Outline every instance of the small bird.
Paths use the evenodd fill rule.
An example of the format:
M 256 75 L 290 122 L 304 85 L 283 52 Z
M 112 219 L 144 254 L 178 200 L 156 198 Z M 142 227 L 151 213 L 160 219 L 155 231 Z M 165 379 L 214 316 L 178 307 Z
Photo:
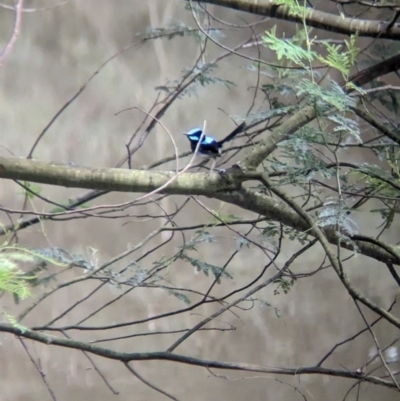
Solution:
M 245 129 L 245 121 L 238 126 L 226 137 L 223 140 L 217 141 L 212 137 L 208 136 L 203 136 L 202 140 L 198 148 L 197 155 L 201 157 L 209 159 L 213 158 L 213 163 L 209 173 L 213 172 L 216 162 L 216 158 L 221 156 L 221 149 L 224 143 L 229 141 L 233 139 L 234 137 Z M 192 152 L 195 152 L 197 146 L 202 134 L 202 130 L 199 128 L 195 128 L 184 134 L 188 137 L 190 143 Z

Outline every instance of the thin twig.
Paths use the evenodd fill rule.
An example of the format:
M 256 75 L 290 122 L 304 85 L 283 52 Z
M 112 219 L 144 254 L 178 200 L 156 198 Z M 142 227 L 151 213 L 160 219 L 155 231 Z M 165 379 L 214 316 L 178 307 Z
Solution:
M 136 377 L 146 385 L 156 391 L 175 401 L 179 401 L 177 398 L 169 394 L 163 390 L 156 386 L 152 384 L 133 369 L 129 364 L 130 363 L 125 363 L 126 368 Z
M 17 2 L 15 6 L 15 15 L 14 26 L 12 34 L 9 41 L 5 47 L 0 53 L 0 67 L 2 66 L 6 58 L 7 58 L 16 42 L 17 38 L 19 34 L 21 25 L 22 17 L 22 12 L 24 0 L 17 0 Z

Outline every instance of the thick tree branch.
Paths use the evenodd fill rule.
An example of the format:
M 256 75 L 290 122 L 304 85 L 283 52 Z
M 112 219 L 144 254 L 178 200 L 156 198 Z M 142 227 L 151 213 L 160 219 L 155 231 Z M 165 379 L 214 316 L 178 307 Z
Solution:
M 286 139 L 308 123 L 312 121 L 316 116 L 315 110 L 314 106 L 306 106 L 302 110 L 291 117 L 287 118 L 280 126 L 271 133 L 267 134 L 266 138 L 261 140 L 243 160 L 243 161 L 239 163 L 242 168 L 246 170 L 251 170 L 255 169 L 276 149 L 278 144 Z
M 316 112 L 314 106 L 307 106 L 288 119 L 258 144 L 254 146 L 252 151 L 247 155 L 239 165 L 246 170 L 256 169 L 276 148 L 279 143 L 285 140 L 292 134 L 313 120 L 316 116 Z M 355 85 L 360 87 L 379 77 L 400 69 L 400 55 L 396 55 L 392 57 L 356 73 L 350 77 L 349 81 Z M 342 81 L 341 86 L 345 89 L 346 83 Z M 353 88 L 346 91 L 351 92 Z
M 291 12 L 288 7 L 281 5 L 276 5 L 276 2 L 271 0 L 197 0 L 201 3 L 207 3 L 263 16 L 268 17 L 295 22 L 301 24 L 305 23 L 309 26 L 323 30 L 347 35 L 356 34 L 367 37 L 376 37 L 396 40 L 400 40 L 400 25 L 394 22 L 390 28 L 390 22 L 375 20 L 363 20 L 355 18 L 350 18 L 308 8 L 306 13 L 302 14 Z
M 306 232 L 313 236 L 313 233 L 309 230 L 310 226 L 301 216 L 291 211 L 287 205 L 276 199 L 251 191 L 242 190 L 238 191 L 232 191 L 228 193 L 218 193 L 213 197 L 262 215 L 267 218 L 293 228 L 299 231 Z M 395 256 L 386 251 L 381 246 L 364 241 L 354 240 L 354 244 L 358 247 L 358 251 L 362 254 L 383 262 L 388 259 L 395 260 L 394 264 L 398 265 L 400 262 Z M 337 244 L 337 237 L 333 230 L 325 230 L 325 234 L 329 242 L 333 244 Z M 353 245 L 341 242 L 340 246 L 354 252 Z
M 39 183 L 78 188 L 85 188 L 119 192 L 146 193 L 156 190 L 164 185 L 173 178 L 176 173 L 168 171 L 164 172 L 108 168 L 104 169 L 52 164 L 41 161 L 18 158 L 8 158 L 0 157 L 0 178 L 24 180 Z M 300 231 L 309 231 L 309 224 L 281 201 L 255 192 L 241 189 L 241 183 L 250 180 L 257 180 L 260 174 L 252 172 L 248 174 L 234 173 L 228 175 L 197 173 L 186 173 L 178 176 L 159 193 L 186 195 L 201 195 L 222 200 L 226 202 L 257 213 Z M 375 243 L 363 241 L 355 241 L 360 253 L 385 263 L 400 264 L 400 260 Z M 327 232 L 327 237 L 330 242 L 336 244 L 337 240 L 336 234 Z M 351 244 L 342 243 L 340 246 L 353 251 Z
M 122 192 L 147 193 L 156 190 L 171 180 L 176 177 L 168 186 L 168 190 L 161 193 L 212 196 L 216 191 L 237 189 L 237 185 L 222 179 L 218 174 L 209 175 L 205 174 L 189 173 L 178 175 L 173 171 L 156 171 L 134 170 L 118 168 L 93 168 L 49 163 L 41 161 L 18 158 L 10 158 L 0 157 L 0 178 L 28 181 L 45 184 L 69 187 Z
M 307 222 L 309 229 L 318 240 L 320 244 L 323 248 L 332 266 L 348 292 L 354 300 L 358 300 L 376 313 L 384 318 L 398 328 L 400 328 L 400 320 L 392 314 L 389 313 L 356 290 L 350 281 L 347 274 L 343 269 L 340 258 L 338 258 L 331 245 L 332 243 L 313 218 L 304 210 L 280 188 L 273 185 L 266 173 L 260 177 L 264 185 L 269 188 L 292 209 Z M 339 240 L 337 244 L 339 247 Z
M 291 376 L 303 374 L 319 374 L 360 380 L 392 388 L 396 388 L 394 384 L 390 381 L 386 381 L 376 377 L 361 373 L 358 371 L 340 370 L 318 367 L 278 368 L 265 367 L 261 365 L 251 365 L 242 363 L 226 362 L 222 362 L 211 360 L 207 360 L 165 352 L 145 352 L 141 353 L 137 352 L 128 353 L 115 351 L 79 341 L 57 337 L 40 333 L 24 328 L 19 328 L 10 324 L 4 323 L 0 323 L 0 332 L 4 332 L 14 334 L 20 337 L 29 339 L 46 344 L 59 346 L 91 353 L 108 359 L 120 361 L 126 363 L 132 361 L 150 361 L 154 360 L 169 361 L 202 367 L 241 371 L 287 375 Z

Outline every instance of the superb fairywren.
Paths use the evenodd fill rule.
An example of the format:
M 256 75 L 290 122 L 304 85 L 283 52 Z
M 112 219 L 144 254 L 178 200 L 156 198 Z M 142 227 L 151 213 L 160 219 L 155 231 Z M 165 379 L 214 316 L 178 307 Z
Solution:
M 203 157 L 208 159 L 213 158 L 213 163 L 211 168 L 210 173 L 212 172 L 215 166 L 216 162 L 216 158 L 221 156 L 221 149 L 224 143 L 229 141 L 233 139 L 234 137 L 245 129 L 245 123 L 243 122 L 238 126 L 226 137 L 223 140 L 217 141 L 212 137 L 204 135 L 198 148 L 197 156 Z M 196 148 L 198 144 L 202 134 L 202 130 L 199 128 L 195 128 L 184 134 L 188 137 L 190 143 L 192 152 L 195 152 Z

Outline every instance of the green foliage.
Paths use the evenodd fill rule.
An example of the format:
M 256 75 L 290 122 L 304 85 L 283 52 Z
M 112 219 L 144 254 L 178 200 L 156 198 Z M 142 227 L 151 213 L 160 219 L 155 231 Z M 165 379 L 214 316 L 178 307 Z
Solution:
M 357 35 L 352 35 L 349 41 L 345 40 L 345 44 L 347 51 L 344 50 L 342 45 L 337 45 L 331 44 L 327 41 L 323 41 L 322 44 L 327 52 L 327 56 L 323 56 L 320 54 L 317 55 L 317 59 L 329 67 L 331 67 L 339 71 L 342 75 L 346 81 L 348 80 L 350 69 L 354 64 L 358 51 L 356 44 Z
M 346 40 L 344 41 L 347 49 L 347 54 L 349 68 L 355 64 L 356 58 L 359 53 L 359 50 L 357 44 L 358 34 L 356 34 L 350 36 L 350 40 Z
M 203 87 L 207 85 L 214 84 L 221 84 L 225 86 L 225 87 L 229 89 L 237 85 L 232 81 L 222 78 L 218 77 L 215 75 L 213 75 L 214 71 L 218 68 L 218 65 L 214 64 L 205 64 L 203 68 L 201 68 L 199 72 L 201 72 L 196 79 L 196 83 L 197 81 Z M 191 70 L 186 70 L 187 73 Z M 197 72 L 195 69 L 193 72 Z
M 215 211 L 213 211 L 213 214 L 217 217 L 212 219 L 212 224 L 219 224 L 222 222 L 227 224 L 240 221 L 241 220 L 240 217 L 236 216 L 232 214 L 228 214 L 228 215 Z
M 24 263 L 33 263 L 36 259 L 34 255 L 26 251 L 22 248 L 12 247 L 4 247 L 0 249 L 0 290 L 14 295 L 20 299 L 25 299 L 30 296 L 31 293 L 29 289 L 28 282 L 31 278 L 26 276 L 24 272 L 19 269 L 19 264 Z
M 292 278 L 289 280 L 281 278 L 279 279 L 278 279 L 274 282 L 277 286 L 274 290 L 274 295 L 279 295 L 281 290 L 285 295 L 288 294 L 292 287 L 293 287 L 296 280 L 296 278 Z
M 358 143 L 362 143 L 360 131 L 359 126 L 357 121 L 351 119 L 346 117 L 342 114 L 336 113 L 337 114 L 328 115 L 327 118 L 331 121 L 337 125 L 333 129 L 333 133 L 342 135 L 344 134 L 348 134 L 354 137 Z
M 315 52 L 304 49 L 300 46 L 298 38 L 296 38 L 293 40 L 281 39 L 276 36 L 276 26 L 270 32 L 266 32 L 266 36 L 262 36 L 263 43 L 276 53 L 277 59 L 281 61 L 286 60 L 291 61 L 297 65 L 301 66 L 304 68 L 308 67 L 309 64 L 317 55 Z M 305 63 L 306 60 L 308 63 Z
M 48 264 L 60 267 L 78 266 L 89 270 L 93 269 L 92 264 L 79 256 L 70 254 L 68 251 L 60 248 L 44 248 L 32 249 L 18 245 L 12 246 L 3 245 L 0 249 L 0 291 L 4 291 L 13 295 L 16 302 L 23 300 L 31 295 L 30 286 L 37 286 L 40 284 L 47 284 L 49 281 L 54 280 L 57 273 L 41 277 L 40 273 L 46 270 Z M 23 264 L 27 266 L 22 271 L 21 267 Z
M 4 315 L 5 317 L 11 325 L 17 328 L 21 331 L 21 335 L 22 334 L 28 329 L 26 327 L 18 323 L 18 322 L 15 318 L 15 317 L 6 312 L 4 312 Z
M 308 103 L 313 104 L 319 109 L 319 113 L 324 113 L 328 111 L 333 107 L 337 110 L 343 112 L 348 110 L 356 104 L 354 99 L 345 93 L 345 91 L 334 81 L 331 79 L 327 88 L 322 87 L 312 80 L 308 79 L 301 79 L 297 85 L 297 96 L 307 96 Z
M 182 76 L 188 77 L 193 74 L 196 74 L 194 81 L 196 83 L 203 87 L 214 84 L 219 84 L 224 86 L 229 89 L 237 85 L 232 81 L 228 80 L 224 78 L 219 77 L 215 75 L 215 70 L 219 67 L 215 64 L 205 64 L 200 67 L 192 68 L 185 68 L 182 72 Z M 170 80 L 164 85 L 160 85 L 155 87 L 156 90 L 164 92 L 168 94 L 175 93 L 178 88 L 179 90 L 181 83 L 179 80 Z M 191 97 L 193 95 L 197 96 L 197 87 L 192 85 L 186 88 L 177 96 L 181 99 L 185 96 Z
M 267 32 L 263 39 L 264 45 L 275 52 L 282 66 L 299 65 L 303 70 L 281 69 L 277 72 L 275 67 L 267 67 L 270 83 L 264 83 L 262 89 L 271 108 L 275 107 L 278 112 L 282 110 L 295 110 L 290 103 L 295 95 L 299 101 L 298 106 L 310 105 L 315 108 L 318 118 L 318 126 L 304 126 L 278 145 L 281 151 L 279 159 L 273 156 L 269 158 L 269 170 L 285 173 L 275 180 L 276 185 L 284 186 L 289 184 L 299 188 L 303 193 L 300 197 L 306 202 L 313 201 L 316 209 L 315 216 L 321 227 L 334 227 L 339 240 L 344 242 L 356 249 L 349 236 L 357 232 L 357 227 L 345 198 L 327 198 L 319 195 L 319 190 L 311 190 L 314 180 L 319 176 L 329 179 L 340 180 L 335 184 L 348 194 L 355 192 L 354 178 L 363 181 L 370 192 L 381 197 L 385 206 L 370 211 L 379 212 L 389 225 L 393 221 L 396 208 L 396 200 L 400 195 L 400 156 L 397 145 L 374 148 L 374 153 L 391 168 L 389 173 L 387 166 L 381 167 L 368 163 L 353 167 L 347 172 L 337 172 L 331 161 L 333 156 L 340 148 L 334 146 L 350 143 L 362 145 L 363 141 L 358 119 L 354 117 L 353 109 L 357 106 L 357 96 L 348 93 L 350 88 L 360 96 L 368 96 L 370 101 L 378 100 L 389 111 L 396 113 L 400 110 L 400 93 L 390 88 L 368 93 L 348 82 L 351 70 L 355 63 L 359 52 L 357 44 L 358 35 L 354 35 L 340 43 L 310 39 L 311 30 L 304 26 L 302 30 L 297 30 L 293 38 L 278 38 L 275 29 Z M 345 85 L 340 85 L 327 74 L 322 82 L 317 80 L 322 76 L 313 67 L 317 62 L 321 63 L 333 72 L 338 71 L 343 78 Z M 279 2 L 300 14 L 298 1 L 288 0 Z M 286 232 L 290 239 L 304 239 L 296 231 Z M 375 89 L 379 89 L 384 83 L 376 82 L 370 85 Z M 259 185 L 256 189 L 268 195 L 268 190 Z M 377 53 L 386 58 L 384 50 L 378 48 Z M 270 110 L 258 115 L 269 115 Z M 387 128 L 393 130 L 393 124 Z
M 292 13 L 297 15 L 300 16 L 304 15 L 305 11 L 306 11 L 304 7 L 300 5 L 298 1 L 296 0 L 277 0 L 274 2 L 278 5 L 283 5 L 288 7 Z
M 400 193 L 399 158 L 395 157 L 399 154 L 396 151 L 397 155 L 393 157 L 388 156 L 387 161 L 393 170 L 393 174 L 391 174 L 385 169 L 373 164 L 362 163 L 357 170 L 353 170 L 352 174 L 356 176 L 361 176 L 365 180 L 369 187 L 375 191 L 378 191 L 382 195 L 390 197 L 399 197 Z
M 185 250 L 197 251 L 197 245 L 205 242 L 206 243 L 213 243 L 217 242 L 214 236 L 210 232 L 203 230 L 198 230 L 195 232 L 196 236 L 190 241 L 186 242 L 184 246 L 181 247 L 182 251 Z
M 284 170 L 288 173 L 281 181 L 281 183 L 289 182 L 294 183 L 303 175 L 308 176 L 309 173 L 316 169 L 320 169 L 324 167 L 324 163 L 313 153 L 312 148 L 306 138 L 300 135 L 296 135 L 289 139 L 280 143 L 279 145 L 282 149 L 282 157 L 287 158 L 290 162 L 294 160 L 297 164 L 302 166 L 300 169 L 291 167 L 287 163 Z
M 314 181 L 321 176 L 327 179 L 339 179 L 343 190 L 351 193 L 354 189 L 354 181 L 348 181 L 349 173 L 337 172 L 331 161 L 338 149 L 334 144 L 351 143 L 363 144 L 358 120 L 354 116 L 353 110 L 357 105 L 357 98 L 348 92 L 349 87 L 361 96 L 366 94 L 353 84 L 346 84 L 359 53 L 357 43 L 358 35 L 353 35 L 341 43 L 322 40 L 310 39 L 312 30 L 304 24 L 291 38 L 278 37 L 275 28 L 266 33 L 262 38 L 264 45 L 274 52 L 282 67 L 298 66 L 303 69 L 265 67 L 270 82 L 263 84 L 262 88 L 270 107 L 277 110 L 296 111 L 292 103 L 294 96 L 298 99 L 296 107 L 300 108 L 309 105 L 314 107 L 318 118 L 316 126 L 304 126 L 278 144 L 280 151 L 279 157 L 269 156 L 268 172 L 274 171 L 283 174 L 275 179 L 276 185 L 283 186 L 290 185 L 300 188 L 300 198 L 306 203 L 313 202 L 318 223 L 321 227 L 334 226 L 342 241 L 349 241 L 346 235 L 356 233 L 357 227 L 345 201 L 338 199 L 326 203 L 324 195 L 320 196 L 321 190 L 315 190 Z M 390 183 L 383 184 L 379 178 L 383 175 L 375 170 L 375 175 L 363 175 L 369 184 L 376 185 L 377 190 L 394 191 Z M 290 7 L 290 11 L 304 18 L 307 9 L 296 0 L 283 0 L 276 3 Z M 313 67 L 319 63 L 328 68 L 331 73 L 339 72 L 343 78 L 345 85 L 341 85 L 328 74 L 323 75 Z M 290 229 L 285 229 L 285 234 L 292 240 L 306 241 L 304 234 Z M 396 159 L 385 156 L 391 165 L 396 172 Z M 286 293 L 289 288 L 284 280 L 279 286 Z M 256 190 L 268 194 L 268 190 L 259 185 Z M 396 101 L 391 97 L 391 104 L 397 106 Z
M 172 24 L 165 28 L 154 28 L 152 27 L 147 29 L 145 33 L 147 39 L 167 38 L 169 40 L 173 39 L 177 37 L 192 36 L 196 38 L 200 38 L 200 34 L 198 29 L 193 29 L 189 27 L 182 23 L 178 24 Z
M 221 284 L 221 277 L 223 278 L 227 278 L 232 279 L 233 277 L 223 269 L 219 267 L 190 257 L 184 254 L 181 254 L 180 257 L 182 259 L 188 261 L 191 265 L 195 267 L 198 272 L 201 272 L 208 276 L 210 272 L 213 274 L 218 284 Z
M 358 227 L 356 223 L 353 219 L 350 214 L 351 210 L 348 206 L 344 201 L 339 201 L 334 198 L 329 198 L 324 202 L 324 206 L 319 214 L 319 218 L 318 225 L 321 227 L 338 227 L 346 233 L 350 235 L 356 234 Z
M 191 302 L 189 298 L 184 294 L 175 290 L 169 289 L 167 289 L 168 293 L 168 294 L 173 296 L 179 300 L 184 302 L 184 303 L 188 305 L 192 303 Z M 161 288 L 163 288 L 162 285 Z
M 42 187 L 39 185 L 24 181 L 23 183 L 25 187 L 31 190 L 32 191 L 25 190 L 21 191 L 27 198 L 27 199 L 31 200 L 35 198 L 35 194 L 40 194 L 42 191 Z

